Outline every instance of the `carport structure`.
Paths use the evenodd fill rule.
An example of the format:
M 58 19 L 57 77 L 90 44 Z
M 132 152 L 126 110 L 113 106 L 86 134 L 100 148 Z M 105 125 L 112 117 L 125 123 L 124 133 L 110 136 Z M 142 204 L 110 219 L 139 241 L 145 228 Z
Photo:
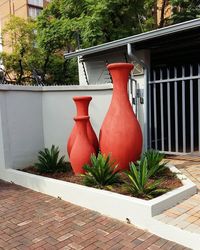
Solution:
M 65 58 L 68 59 L 75 57 L 79 57 L 79 79 L 81 85 L 88 84 L 105 84 L 111 82 L 106 66 L 107 63 L 118 62 L 133 62 L 135 65 L 135 70 L 130 78 L 129 92 L 132 103 L 142 127 L 143 131 L 145 148 L 152 148 L 170 154 L 188 154 L 199 153 L 200 149 L 200 61 L 199 57 L 200 47 L 200 18 L 194 20 L 147 32 L 96 46 L 64 54 Z

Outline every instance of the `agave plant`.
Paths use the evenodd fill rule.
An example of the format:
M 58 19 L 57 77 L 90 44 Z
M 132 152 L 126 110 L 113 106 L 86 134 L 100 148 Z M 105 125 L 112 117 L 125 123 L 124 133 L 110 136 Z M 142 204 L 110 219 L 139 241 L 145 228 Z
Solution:
M 110 156 L 105 156 L 100 153 L 99 153 L 97 157 L 93 154 L 91 156 L 91 166 L 89 165 L 84 165 L 83 167 L 86 171 L 86 172 L 83 176 L 83 183 L 88 186 L 92 186 L 94 187 L 101 188 L 101 189 L 107 186 L 120 182 L 120 176 L 118 172 L 117 170 L 116 172 L 117 165 L 114 165 L 114 163 L 110 161 Z
M 150 176 L 156 176 L 160 174 L 162 172 L 167 168 L 166 165 L 168 163 L 167 161 L 163 161 L 165 155 L 155 150 L 149 150 L 143 154 L 142 161 L 146 158 L 147 162 L 147 166 Z
M 129 183 L 126 183 L 126 186 L 129 192 L 134 196 L 144 198 L 149 198 L 149 199 L 164 193 L 168 190 L 159 188 L 160 180 L 149 180 L 151 173 L 148 169 L 147 160 L 146 156 L 143 160 L 138 162 L 138 166 L 131 162 L 130 165 L 130 171 L 127 171 L 126 173 L 129 179 Z
M 61 156 L 63 157 L 59 158 L 59 148 L 54 145 L 52 145 L 51 149 L 46 148 L 42 151 L 39 151 L 38 156 L 38 162 L 34 165 L 38 170 L 41 173 L 47 173 L 62 172 L 66 172 L 69 168 L 69 164 L 64 160 L 65 156 Z

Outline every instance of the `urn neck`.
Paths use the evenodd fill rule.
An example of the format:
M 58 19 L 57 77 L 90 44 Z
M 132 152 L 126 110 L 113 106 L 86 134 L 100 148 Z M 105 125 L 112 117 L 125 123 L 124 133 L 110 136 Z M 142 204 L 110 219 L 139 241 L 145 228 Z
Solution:
M 84 96 L 80 97 L 73 97 L 73 99 L 76 105 L 77 112 L 77 116 L 88 116 L 88 110 L 89 104 L 92 99 L 92 97 L 90 96 Z
M 78 116 L 73 119 L 75 120 L 77 127 L 77 131 L 79 135 L 82 135 L 87 136 L 87 124 L 89 120 L 89 116 Z
M 120 93 L 120 95 L 125 97 L 126 99 L 128 95 L 127 90 L 127 86 L 129 75 L 132 69 L 133 69 L 133 65 L 128 63 L 115 63 L 113 64 L 109 64 L 107 67 L 112 77 L 113 83 L 113 95 L 116 95 L 119 91 Z

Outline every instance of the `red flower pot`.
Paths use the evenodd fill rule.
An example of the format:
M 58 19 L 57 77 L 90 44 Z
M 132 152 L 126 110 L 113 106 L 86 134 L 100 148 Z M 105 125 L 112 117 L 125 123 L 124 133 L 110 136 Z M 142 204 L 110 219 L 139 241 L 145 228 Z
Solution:
M 76 123 L 76 135 L 75 140 L 72 147 L 70 155 L 70 160 L 72 168 L 75 174 L 82 174 L 85 172 L 83 168 L 84 165 L 86 164 L 90 164 L 90 157 L 92 153 L 95 153 L 95 150 L 89 139 L 87 135 L 87 124 L 89 120 L 89 116 L 78 116 L 80 117 L 75 117 L 74 119 Z
M 82 116 L 88 116 L 88 108 L 89 104 L 92 99 L 92 97 L 90 96 L 79 96 L 81 97 L 75 96 L 77 97 L 73 97 L 73 99 L 76 105 L 77 111 L 77 117 Z M 93 145 L 97 154 L 98 150 L 99 146 L 97 137 L 92 127 L 89 119 L 88 118 L 87 127 L 87 134 L 90 141 Z M 67 149 L 68 154 L 70 157 L 70 153 L 77 133 L 77 129 L 76 124 L 75 124 L 70 135 L 69 140 L 68 138 Z
M 117 164 L 119 164 L 118 169 L 119 170 L 129 169 L 129 164 L 132 160 L 134 162 L 139 159 L 142 149 L 142 134 L 140 126 L 138 121 L 134 113 L 131 105 L 129 101 L 127 90 L 127 84 L 130 71 L 133 69 L 133 65 L 128 63 L 114 63 L 107 66 L 113 80 L 113 94 L 110 106 L 102 125 L 100 132 L 100 139 L 99 144 L 101 153 L 106 154 L 106 155 L 110 154 L 112 160 Z

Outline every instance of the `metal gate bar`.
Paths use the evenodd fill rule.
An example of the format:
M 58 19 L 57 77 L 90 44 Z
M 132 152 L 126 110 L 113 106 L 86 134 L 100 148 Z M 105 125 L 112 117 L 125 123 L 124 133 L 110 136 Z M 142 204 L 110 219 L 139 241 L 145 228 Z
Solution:
M 178 78 L 180 77 L 177 78 L 173 77 L 175 78 L 164 79 L 162 80 L 163 83 L 170 82 L 178 81 L 185 80 L 192 80 L 199 79 L 200 77 L 200 75 L 198 75 L 196 76 L 182 77 Z M 156 80 L 154 81 L 150 81 L 149 84 L 151 84 L 160 83 L 161 81 L 160 80 Z
M 177 153 L 178 151 L 178 144 L 179 146 L 178 141 L 178 100 L 177 85 L 177 81 L 175 81 L 174 84 L 174 94 L 175 110 L 174 114 L 175 124 L 175 149 Z M 174 67 L 174 75 L 177 80 L 177 69 L 178 68 Z
M 196 65 L 181 65 L 168 68 L 160 67 L 151 71 L 152 78 L 149 84 L 149 145 L 157 150 L 171 154 L 179 154 L 192 153 L 197 150 L 200 151 L 200 64 Z
M 198 146 L 200 152 L 200 79 L 198 79 L 198 144 L 199 142 Z M 198 75 L 200 75 L 200 66 L 198 63 Z
M 160 105 L 161 111 L 160 109 L 161 121 L 161 139 L 162 151 L 164 151 L 164 116 L 163 101 L 163 83 L 161 83 L 160 86 Z M 160 78 L 162 82 L 163 77 L 163 73 L 161 69 L 160 72 Z
M 148 101 L 149 106 L 148 104 L 149 111 L 151 111 L 152 106 L 151 103 L 151 94 L 152 96 L 151 88 L 149 88 L 148 91 L 148 97 L 149 103 Z M 148 122 L 149 126 L 149 131 L 152 131 L 152 118 L 151 113 L 152 112 L 148 112 L 149 124 Z M 149 142 L 148 143 L 150 148 L 152 148 L 152 137 L 151 133 L 148 133 L 149 137 L 148 138 Z
M 154 100 L 154 104 L 153 102 L 154 106 L 154 126 L 155 140 L 154 139 L 155 143 L 155 148 L 156 150 L 158 149 L 157 140 L 158 142 L 157 132 L 157 128 L 158 130 L 157 125 L 157 114 L 156 99 L 156 84 L 154 84 L 153 87 L 154 95 L 153 93 Z M 154 74 L 153 78 L 156 79 L 155 71 L 154 71 L 153 75 Z
M 193 126 L 194 119 L 193 114 L 193 81 L 191 78 L 190 82 L 190 128 L 191 132 L 189 133 L 191 133 L 190 138 L 191 140 L 190 144 L 191 142 L 190 147 L 192 149 L 190 149 L 192 153 L 194 150 L 194 129 L 193 131 L 194 127 L 193 128 L 194 124 Z M 193 72 L 193 68 L 191 64 L 190 66 L 190 75 L 192 78 Z
M 183 135 L 183 152 L 186 153 L 186 124 L 185 111 L 186 113 L 185 106 L 185 80 L 182 80 L 182 119 Z M 182 66 L 182 75 L 184 78 L 185 74 L 185 67 Z
M 168 151 L 171 152 L 171 109 L 170 105 L 171 107 L 170 103 L 171 105 L 170 100 L 170 82 L 167 82 L 167 105 L 168 103 L 167 109 L 168 115 L 167 113 L 168 117 Z M 170 76 L 169 69 L 167 69 L 167 77 L 169 80 Z

